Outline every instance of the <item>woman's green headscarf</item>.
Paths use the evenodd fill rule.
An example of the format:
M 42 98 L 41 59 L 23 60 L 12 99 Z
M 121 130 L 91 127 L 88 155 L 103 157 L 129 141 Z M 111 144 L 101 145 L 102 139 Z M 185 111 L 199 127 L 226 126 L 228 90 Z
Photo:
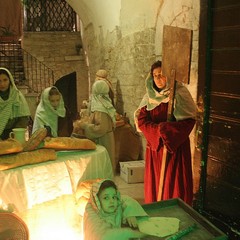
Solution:
M 49 100 L 49 93 L 52 88 L 56 88 L 57 89 L 54 85 L 53 87 L 49 87 L 43 90 L 40 102 L 36 110 L 33 127 L 32 132 L 33 133 L 37 130 L 44 127 L 44 126 L 48 126 L 51 128 L 51 132 L 53 137 L 57 137 L 58 135 L 58 117 L 64 117 L 66 113 L 66 110 L 64 106 L 64 102 L 61 93 L 59 92 L 60 97 L 60 102 L 57 108 L 55 109 L 54 109 Z
M 24 96 L 21 92 L 21 91 L 17 89 L 16 85 L 15 85 L 13 77 L 9 70 L 5 68 L 0 68 L 0 70 L 2 70 L 6 72 L 10 79 L 9 94 L 9 95 L 8 99 L 4 100 L 0 96 L 0 114 L 1 118 L 0 125 L 0 135 L 1 135 L 5 128 L 10 118 L 11 119 L 17 118 L 19 117 L 30 116 L 30 112 L 28 104 Z

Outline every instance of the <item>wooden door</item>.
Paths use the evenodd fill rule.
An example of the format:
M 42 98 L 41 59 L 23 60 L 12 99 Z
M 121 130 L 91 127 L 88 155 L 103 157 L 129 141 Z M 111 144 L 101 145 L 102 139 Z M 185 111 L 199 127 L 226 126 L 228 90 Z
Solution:
M 203 214 L 218 227 L 228 234 L 230 239 L 240 239 L 240 132 L 240 0 L 203 0 L 201 3 L 200 24 L 199 47 L 199 76 L 198 99 L 199 106 L 201 110 L 197 125 L 198 137 L 198 150 L 195 157 L 200 158 L 201 166 L 200 186 L 198 193 L 198 204 L 196 205 Z

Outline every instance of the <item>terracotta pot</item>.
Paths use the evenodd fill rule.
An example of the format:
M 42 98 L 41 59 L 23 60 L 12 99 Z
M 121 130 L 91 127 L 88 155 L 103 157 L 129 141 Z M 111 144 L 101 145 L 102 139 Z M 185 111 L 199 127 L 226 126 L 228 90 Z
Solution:
M 19 38 L 17 35 L 14 35 L 10 36 L 0 36 L 0 42 L 8 43 L 17 42 L 18 42 Z

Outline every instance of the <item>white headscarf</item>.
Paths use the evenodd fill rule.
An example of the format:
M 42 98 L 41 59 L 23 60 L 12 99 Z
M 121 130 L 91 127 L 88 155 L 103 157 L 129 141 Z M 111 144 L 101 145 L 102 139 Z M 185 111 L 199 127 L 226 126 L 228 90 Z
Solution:
M 114 91 L 111 81 L 107 78 L 108 76 L 108 74 L 106 70 L 104 69 L 100 69 L 96 72 L 96 76 L 95 81 L 102 80 L 106 81 L 107 85 L 108 83 L 109 89 L 109 96 L 112 101 L 113 105 L 114 103 Z
M 53 137 L 57 137 L 58 136 L 57 131 L 58 133 L 58 117 L 64 117 L 66 113 L 66 110 L 64 106 L 64 102 L 61 93 L 59 92 L 61 98 L 58 107 L 54 109 L 49 100 L 49 92 L 52 88 L 56 88 L 57 89 L 54 85 L 53 87 L 49 87 L 43 90 L 40 102 L 36 110 L 33 127 L 32 132 L 33 133 L 37 130 L 44 127 L 44 125 L 48 126 L 51 128 L 51 132 Z
M 146 93 L 143 98 L 138 108 L 139 109 L 143 107 L 143 106 L 147 106 L 147 110 L 149 110 L 149 111 L 153 109 L 159 105 L 163 102 L 165 103 L 169 101 L 169 97 L 170 91 L 168 86 L 168 82 L 165 88 L 159 92 L 154 89 L 153 85 L 153 81 L 154 81 L 150 74 L 149 74 L 145 81 L 146 89 Z
M 10 87 L 9 96 L 7 100 L 3 100 L 0 96 L 0 114 L 1 118 L 0 123 L 0 135 L 1 135 L 5 128 L 10 118 L 11 119 L 17 118 L 19 117 L 30 116 L 30 112 L 29 107 L 25 98 L 21 91 L 17 89 L 16 85 L 15 85 L 13 77 L 9 70 L 5 68 L 0 68 L 0 70 L 4 70 L 8 73 L 10 80 Z
M 176 86 L 173 114 L 177 121 L 186 119 L 190 118 L 195 119 L 196 117 L 196 106 L 189 91 L 188 90 L 182 83 L 177 81 Z M 170 93 L 169 84 L 167 81 L 166 87 L 159 92 L 154 89 L 153 85 L 153 81 L 154 81 L 151 75 L 152 74 L 149 74 L 145 81 L 146 87 L 146 93 L 143 98 L 138 108 L 134 113 L 134 117 L 137 130 L 140 131 L 137 124 L 137 120 L 138 112 L 142 107 L 146 106 L 148 111 L 149 111 L 160 105 L 161 103 L 165 103 L 169 102 L 169 95 Z
M 114 126 L 115 126 L 116 118 L 116 110 L 112 104 L 112 102 L 109 96 L 109 87 L 105 80 L 99 80 L 95 82 L 94 83 L 92 87 L 92 92 L 90 102 L 90 111 L 93 112 L 97 111 L 107 113 L 111 118 L 113 122 Z

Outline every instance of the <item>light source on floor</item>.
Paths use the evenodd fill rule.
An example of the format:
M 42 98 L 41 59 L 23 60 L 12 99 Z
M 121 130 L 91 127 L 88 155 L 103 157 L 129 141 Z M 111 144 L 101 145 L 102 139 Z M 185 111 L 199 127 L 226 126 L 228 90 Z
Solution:
M 25 221 L 28 227 L 30 235 L 30 240 L 41 240 L 45 239 L 58 240 L 83 240 L 82 227 L 82 217 L 78 213 L 76 209 L 75 199 L 73 195 L 65 195 L 51 201 L 46 202 L 33 206 L 32 208 L 20 213 L 20 217 Z
M 33 239 L 36 240 L 50 239 L 53 240 L 83 240 L 83 238 L 82 233 L 77 232 L 73 227 L 68 225 L 66 222 L 61 224 L 52 222 L 53 221 L 47 221 L 39 226 L 38 226 L 35 233 L 32 234 L 34 234 Z

